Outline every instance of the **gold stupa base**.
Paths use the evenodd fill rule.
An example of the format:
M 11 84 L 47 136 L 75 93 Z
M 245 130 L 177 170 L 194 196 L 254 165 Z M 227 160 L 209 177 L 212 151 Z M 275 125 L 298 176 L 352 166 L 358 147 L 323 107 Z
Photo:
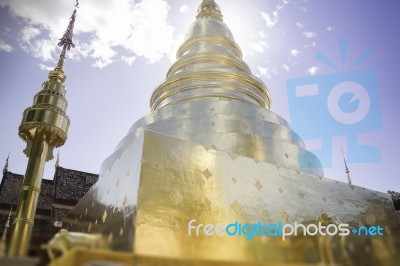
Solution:
M 400 227 L 390 197 L 386 194 L 311 175 L 215 149 L 154 132 L 145 130 L 132 145 L 127 146 L 113 157 L 113 162 L 96 184 L 75 208 L 67 230 L 102 235 L 109 244 L 108 250 L 131 253 L 138 265 L 317 265 L 322 262 L 332 265 L 392 265 L 398 258 Z M 276 224 L 280 222 L 287 224 L 301 223 L 306 225 L 321 222 L 325 224 L 349 224 L 350 229 L 362 226 L 381 226 L 384 231 L 384 236 L 370 236 L 351 234 L 347 236 L 291 236 L 284 241 L 279 237 L 257 235 L 249 241 L 243 236 L 208 236 L 202 231 L 197 236 L 195 227 L 200 224 L 230 224 L 236 222 L 243 224 Z M 189 222 L 194 219 L 193 226 L 189 235 Z M 83 259 L 84 255 L 76 257 Z

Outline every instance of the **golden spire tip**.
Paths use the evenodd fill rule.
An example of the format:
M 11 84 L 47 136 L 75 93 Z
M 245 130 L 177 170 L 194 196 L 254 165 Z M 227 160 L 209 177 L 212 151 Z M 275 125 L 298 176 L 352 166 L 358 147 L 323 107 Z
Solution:
M 73 35 L 74 25 L 76 17 L 76 13 L 77 9 L 79 6 L 79 2 L 80 1 L 76 0 L 75 7 L 75 8 L 70 18 L 70 20 L 67 28 L 62 38 L 60 40 L 59 38 L 58 46 L 63 47 L 62 50 L 61 54 L 60 54 L 58 63 L 55 69 L 54 68 L 54 72 L 60 72 L 61 74 L 65 73 L 63 68 L 66 55 L 66 52 L 75 47 L 75 45 L 73 42 Z M 60 80 L 64 81 L 65 77 Z M 51 74 L 50 72 L 50 76 L 52 76 Z
M 206 18 L 210 18 L 223 22 L 223 18 L 219 5 L 213 0 L 203 0 L 198 9 L 198 12 L 196 17 L 197 19 Z

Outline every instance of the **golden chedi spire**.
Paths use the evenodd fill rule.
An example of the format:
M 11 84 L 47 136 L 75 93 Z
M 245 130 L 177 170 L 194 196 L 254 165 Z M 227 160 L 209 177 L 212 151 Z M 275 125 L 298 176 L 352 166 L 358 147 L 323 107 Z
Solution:
M 57 66 L 54 70 L 49 72 L 49 79 L 43 84 L 40 92 L 35 95 L 33 105 L 24 111 L 22 120 L 19 130 L 19 136 L 28 144 L 24 152 L 29 159 L 21 190 L 14 224 L 8 256 L 24 256 L 28 253 L 34 221 L 41 185 L 45 163 L 53 158 L 53 148 L 62 146 L 65 143 L 70 122 L 69 118 L 66 114 L 67 102 L 65 97 L 66 91 L 65 83 L 66 78 L 63 67 L 67 51 L 74 46 L 72 41 L 74 24 L 78 5 L 78 1 L 76 1 L 75 8 L 71 17 L 66 31 L 58 44 L 62 49 Z
M 151 112 L 136 122 L 117 146 L 115 150 L 102 164 L 98 180 L 63 223 L 68 230 L 102 235 L 106 237 L 112 250 L 133 252 L 139 264 L 141 256 L 150 260 L 143 263 L 151 265 L 151 261 L 162 262 L 162 258 L 176 259 L 177 263 L 170 261 L 171 265 L 204 264 L 199 261 L 210 261 L 210 265 L 241 261 L 236 265 L 249 265 L 264 254 L 262 245 L 255 244 L 257 253 L 250 252 L 252 244 L 238 240 L 189 236 L 187 222 L 193 218 L 218 224 L 230 221 L 245 221 L 253 224 L 256 218 L 268 214 L 264 211 L 270 206 L 269 201 L 278 201 L 272 214 L 274 219 L 289 215 L 283 210 L 282 197 L 291 196 L 279 186 L 287 184 L 291 189 L 293 178 L 301 173 L 323 176 L 320 160 L 305 149 L 303 142 L 290 128 L 284 119 L 270 111 L 270 96 L 264 83 L 252 74 L 249 67 L 242 59 L 242 54 L 229 29 L 222 21 L 217 5 L 212 1 L 202 1 L 197 18 L 189 28 L 185 40 L 177 52 L 177 60 L 169 69 L 165 81 L 155 88 L 151 98 Z M 304 197 L 303 192 L 297 190 L 294 197 Z M 270 182 L 268 178 L 278 178 L 277 181 Z M 197 263 L 184 263 L 190 259 Z
M 134 124 L 129 131 L 128 136 L 117 146 L 117 150 L 121 149 L 130 141 L 134 140 L 139 132 L 144 129 L 155 130 L 164 134 L 225 151 L 231 153 L 253 158 L 258 161 L 264 161 L 288 168 L 322 176 L 323 172 L 319 159 L 313 154 L 305 150 L 304 144 L 297 134 L 291 130 L 288 124 L 284 119 L 270 111 L 271 99 L 269 92 L 263 81 L 253 75 L 248 65 L 242 60 L 242 52 L 227 25 L 223 23 L 220 8 L 213 0 L 203 0 L 200 5 L 196 19 L 189 28 L 184 41 L 177 51 L 177 58 L 167 73 L 165 81 L 156 87 L 151 96 L 150 103 L 152 112 L 146 117 Z M 170 126 L 174 120 L 177 126 Z M 290 153 L 282 152 L 290 149 Z
M 252 74 L 249 67 L 242 59 L 242 51 L 235 41 L 231 32 L 225 23 L 222 22 L 222 16 L 219 6 L 212 0 L 204 0 L 199 7 L 196 19 L 189 29 L 186 35 L 186 39 L 177 52 L 177 60 L 171 67 L 168 72 L 166 80 L 154 90 L 150 103 L 152 110 L 180 101 L 186 101 L 204 98 L 215 99 L 228 99 L 251 103 L 269 110 L 271 102 L 269 93 L 264 83 Z
M 216 4 L 214 0 L 203 0 L 201 4 L 198 9 L 198 13 L 196 17 L 197 19 L 204 18 L 212 18 L 217 20 L 221 22 L 223 21 L 223 17 L 221 13 L 220 8 L 218 4 Z
M 338 253 L 337 260 L 327 261 L 340 264 L 346 258 L 358 263 L 360 253 L 338 252 L 329 245 L 342 240 L 333 236 L 322 243 L 320 238 L 291 236 L 284 241 L 279 237 L 261 238 L 256 231 L 264 229 L 252 226 L 275 222 L 274 233 L 279 223 L 313 223 L 322 213 L 335 214 L 335 224 L 345 221 L 352 225 L 368 223 L 363 216 L 373 217 L 380 208 L 386 218 L 379 221 L 392 232 L 395 239 L 399 232 L 399 225 L 394 223 L 396 217 L 388 195 L 354 187 L 356 193 L 349 192 L 348 185 L 323 178 L 323 170 L 317 157 L 306 150 L 301 140 L 290 128 L 285 120 L 269 110 L 270 99 L 265 85 L 253 75 L 242 59 L 240 50 L 226 25 L 203 10 L 216 10 L 211 1 L 203 1 L 198 18 L 189 29 L 186 39 L 178 51 L 177 61 L 172 65 L 164 82 L 155 89 L 151 99 L 152 111 L 135 123 L 113 152 L 102 164 L 98 180 L 64 221 L 63 226 L 69 230 L 101 235 L 115 255 L 125 252 L 132 260 L 124 256 L 115 262 L 126 263 L 130 261 L 142 265 L 312 265 L 328 262 L 320 257 Z M 66 265 L 68 261 L 80 261 L 82 266 L 86 261 L 79 260 L 81 256 L 97 261 L 99 253 L 89 251 L 81 253 L 70 252 L 53 264 Z M 225 224 L 235 225 L 235 238 L 216 228 Z M 354 245 L 356 251 L 365 249 L 364 241 L 349 237 L 349 243 Z M 394 266 L 398 260 L 393 254 L 381 261 Z M 316 256 L 303 256 L 311 252 Z

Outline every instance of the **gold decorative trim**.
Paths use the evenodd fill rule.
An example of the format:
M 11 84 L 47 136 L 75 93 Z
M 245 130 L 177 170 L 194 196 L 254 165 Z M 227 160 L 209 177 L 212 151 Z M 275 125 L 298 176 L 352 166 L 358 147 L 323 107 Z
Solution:
M 34 225 L 34 219 L 24 218 L 20 218 L 16 217 L 13 222 L 13 224 L 18 224 L 16 223 L 23 224 Z
M 159 106 L 161 102 L 175 94 L 182 92 L 199 89 L 204 88 L 204 85 L 195 85 L 193 86 L 187 87 L 183 89 L 179 88 L 175 89 L 165 89 L 165 90 L 162 95 L 158 97 L 156 102 L 154 104 L 154 110 Z M 234 91 L 238 91 L 244 94 L 253 99 L 259 104 L 262 106 L 264 105 L 264 102 L 262 98 L 258 98 L 257 95 L 250 93 L 250 92 L 234 86 L 233 85 L 229 85 L 223 84 L 225 85 L 217 84 L 208 84 L 207 87 L 208 88 L 222 89 Z M 226 94 L 218 94 L 219 96 L 217 97 L 230 98 L 234 97 L 240 100 L 252 103 L 251 101 L 246 100 L 246 99 L 228 95 Z M 185 97 L 185 99 L 188 98 L 194 98 L 191 96 L 189 97 Z
M 242 58 L 242 52 L 239 46 L 233 41 L 223 36 L 217 35 L 199 35 L 201 36 L 196 36 L 192 37 L 184 42 L 180 47 L 177 53 L 177 58 L 181 57 L 187 50 L 191 48 L 194 44 L 202 42 L 206 42 L 209 44 L 213 42 L 221 45 L 228 48 L 232 51 L 240 58 Z
M 205 80 L 208 82 L 207 86 L 203 85 L 203 87 L 209 87 L 209 84 L 214 81 L 220 81 L 224 82 L 220 86 L 226 86 L 226 82 L 233 82 L 241 84 L 246 87 L 249 87 L 249 89 L 254 91 L 254 94 L 259 96 L 264 101 L 259 104 L 263 107 L 269 109 L 271 102 L 269 93 L 264 84 L 252 77 L 251 77 L 233 72 L 205 71 L 197 72 L 189 73 L 185 75 L 172 78 L 167 80 L 156 88 L 153 92 L 150 102 L 151 107 L 152 111 L 156 109 L 155 103 L 159 104 L 159 97 L 163 95 L 165 91 L 171 90 L 171 87 L 178 87 L 181 85 L 186 83 L 197 82 Z M 240 92 L 240 88 L 236 89 Z M 256 99 L 256 97 L 255 100 L 260 101 Z
M 45 123 L 26 122 L 22 124 L 21 124 L 19 128 L 19 135 L 22 139 L 26 141 L 30 139 L 32 139 L 32 130 L 34 129 L 38 130 L 39 129 L 44 131 L 43 136 L 44 140 L 45 140 L 52 143 L 48 143 L 50 144 L 56 144 L 53 146 L 57 147 L 62 146 L 65 142 L 67 138 L 67 132 L 59 128 L 49 124 Z
M 167 74 L 167 78 L 173 73 L 189 65 L 203 63 L 213 63 L 238 68 L 238 69 L 248 73 L 251 73 L 250 69 L 246 63 L 238 59 L 224 54 L 212 52 L 203 53 L 189 54 L 191 55 L 181 57 L 180 59 L 171 66 Z
M 253 103 L 245 99 L 238 97 L 221 94 L 205 94 L 201 95 L 191 96 L 175 100 L 171 101 L 164 105 L 163 106 L 163 107 L 172 104 L 189 100 L 194 100 L 202 98 L 225 98 L 233 100 L 238 100 L 244 102 L 251 103 Z
M 32 191 L 37 193 L 40 194 L 41 189 L 37 187 L 29 186 L 22 186 L 21 190 L 24 191 Z

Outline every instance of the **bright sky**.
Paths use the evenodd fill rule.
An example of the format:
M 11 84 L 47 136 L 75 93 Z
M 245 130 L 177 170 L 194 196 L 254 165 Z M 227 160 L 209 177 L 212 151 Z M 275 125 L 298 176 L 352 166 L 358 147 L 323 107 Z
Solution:
M 325 177 L 346 182 L 341 147 L 348 158 L 353 184 L 380 191 L 395 190 L 400 191 L 397 168 L 398 164 L 400 125 L 397 117 L 400 112 L 399 99 L 400 40 L 398 33 L 400 2 L 396 0 L 377 1 L 350 0 L 217 0 L 227 24 L 244 52 L 244 58 L 254 73 L 266 83 L 272 96 L 272 110 L 295 125 L 297 114 L 308 118 L 303 125 L 314 129 L 314 140 L 305 143 L 311 148 L 323 145 L 323 157 L 332 158 L 330 167 L 325 169 Z M 66 64 L 68 109 L 71 125 L 67 142 L 60 150 L 60 166 L 88 172 L 97 173 L 103 160 L 110 154 L 134 122 L 149 112 L 149 100 L 153 89 L 162 82 L 190 23 L 194 21 L 200 0 L 121 0 L 117 1 L 99 0 L 81 0 L 75 25 L 75 48 L 71 50 Z M 9 171 L 21 174 L 25 172 L 27 160 L 22 152 L 26 144 L 19 139 L 17 133 L 23 110 L 32 104 L 33 97 L 47 78 L 48 71 L 54 68 L 60 51 L 56 44 L 65 31 L 75 0 L 0 0 L 0 123 L 2 130 L 0 141 L 0 165 L 10 151 Z M 343 117 L 363 106 L 370 110 L 360 125 L 355 123 L 344 126 L 335 120 L 327 126 L 323 124 L 331 118 L 324 116 L 329 108 L 328 95 L 313 98 L 314 104 L 304 106 L 303 98 L 289 99 L 286 81 L 293 79 L 296 84 L 299 78 L 325 86 L 328 92 L 341 82 L 352 82 L 355 95 L 343 94 L 332 108 L 340 105 Z M 381 155 L 378 159 L 366 152 L 353 152 L 353 147 L 347 145 L 348 141 L 376 147 Z M 45 178 L 51 179 L 54 174 L 54 160 L 46 165 Z M 338 40 L 347 40 L 347 50 L 343 42 L 341 51 Z M 293 128 L 302 133 L 305 128 Z M 356 76 L 353 71 L 362 71 Z

